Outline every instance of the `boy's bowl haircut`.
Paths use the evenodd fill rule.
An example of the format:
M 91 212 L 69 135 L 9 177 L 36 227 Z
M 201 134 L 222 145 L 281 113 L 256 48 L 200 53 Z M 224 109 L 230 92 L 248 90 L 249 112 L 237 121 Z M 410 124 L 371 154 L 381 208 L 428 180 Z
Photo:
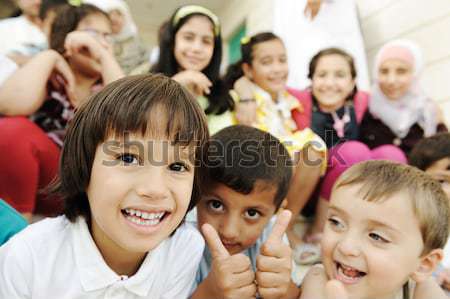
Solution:
M 79 108 L 69 126 L 61 154 L 59 175 L 51 190 L 63 197 L 65 204 L 64 213 L 70 221 L 74 221 L 79 216 L 83 216 L 89 220 L 90 216 L 89 204 L 85 191 L 89 183 L 91 171 L 96 150 L 99 144 L 111 137 L 122 137 L 128 134 L 139 134 L 146 136 L 167 138 L 176 144 L 195 148 L 195 166 L 194 185 L 188 210 L 192 209 L 200 198 L 200 182 L 205 175 L 203 165 L 196 161 L 201 157 L 209 137 L 208 129 L 205 116 L 197 102 L 189 92 L 175 81 L 163 75 L 152 75 L 148 74 L 123 78 L 110 84 L 89 99 Z
M 255 128 L 243 125 L 235 125 L 223 129 L 212 136 L 205 153 L 204 163 L 207 167 L 207 177 L 204 184 L 215 183 L 221 183 L 237 192 L 244 194 L 248 194 L 252 192 L 258 180 L 270 186 L 275 186 L 277 191 L 274 200 L 277 210 L 287 195 L 292 175 L 292 161 L 288 152 L 281 142 L 275 137 L 269 133 Z

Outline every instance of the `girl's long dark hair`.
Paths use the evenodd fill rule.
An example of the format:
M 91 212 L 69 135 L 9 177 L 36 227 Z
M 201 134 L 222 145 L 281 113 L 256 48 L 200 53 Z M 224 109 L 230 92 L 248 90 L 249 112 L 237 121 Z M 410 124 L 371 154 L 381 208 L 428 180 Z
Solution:
M 271 32 L 263 32 L 258 34 L 257 34 L 248 39 L 248 41 L 241 42 L 241 54 L 242 58 L 234 64 L 230 65 L 227 69 L 226 75 L 224 76 L 224 80 L 225 84 L 228 89 L 232 89 L 234 84 L 240 77 L 245 76 L 242 67 L 243 63 L 247 63 L 248 65 L 252 65 L 253 55 L 254 46 L 261 43 L 273 40 L 281 40 L 278 36 Z
M 211 93 L 207 97 L 210 105 L 205 109 L 205 114 L 221 114 L 234 108 L 234 102 L 229 94 L 229 90 L 220 78 L 220 66 L 222 58 L 222 40 L 220 32 L 214 36 L 214 48 L 211 60 L 207 67 L 202 71 L 212 83 Z M 179 67 L 174 55 L 175 41 L 175 34 L 191 17 L 198 16 L 210 17 L 201 13 L 192 13 L 182 18 L 174 25 L 173 19 L 177 15 L 178 8 L 174 13 L 170 19 L 161 29 L 159 40 L 160 55 L 157 63 L 151 68 L 150 72 L 155 73 L 161 73 L 167 76 L 171 77 L 178 73 Z

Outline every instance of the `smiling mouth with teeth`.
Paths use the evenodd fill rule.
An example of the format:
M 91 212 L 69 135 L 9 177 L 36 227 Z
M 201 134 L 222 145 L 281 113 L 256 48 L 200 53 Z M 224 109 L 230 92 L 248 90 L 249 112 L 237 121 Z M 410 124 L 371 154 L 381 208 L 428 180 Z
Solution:
M 340 281 L 345 284 L 354 284 L 356 283 L 368 273 L 366 273 L 358 270 L 352 267 L 345 265 L 342 264 L 338 262 L 334 262 L 336 263 L 337 272 L 336 279 Z
M 129 221 L 135 224 L 148 227 L 157 225 L 165 219 L 169 213 L 170 212 L 146 212 L 144 211 L 127 208 L 122 210 L 121 211 L 125 218 Z

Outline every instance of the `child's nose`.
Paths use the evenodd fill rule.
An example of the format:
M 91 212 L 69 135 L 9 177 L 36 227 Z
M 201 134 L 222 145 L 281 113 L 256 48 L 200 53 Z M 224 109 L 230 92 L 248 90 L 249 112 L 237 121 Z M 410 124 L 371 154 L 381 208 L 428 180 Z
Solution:
M 163 173 L 162 167 L 153 167 L 150 169 L 142 169 L 142 172 L 136 176 L 135 180 L 136 184 L 136 192 L 139 196 L 144 197 L 150 198 L 155 200 L 159 199 L 163 199 L 167 197 L 168 192 Z
M 350 234 L 346 234 L 337 244 L 337 248 L 342 255 L 345 256 L 351 256 L 355 257 L 360 255 L 360 244 L 359 238 L 355 237 Z
M 229 216 L 231 217 L 228 217 L 223 221 L 220 233 L 222 237 L 229 241 L 234 241 L 238 238 L 239 234 L 239 219 L 236 218 L 238 217 Z

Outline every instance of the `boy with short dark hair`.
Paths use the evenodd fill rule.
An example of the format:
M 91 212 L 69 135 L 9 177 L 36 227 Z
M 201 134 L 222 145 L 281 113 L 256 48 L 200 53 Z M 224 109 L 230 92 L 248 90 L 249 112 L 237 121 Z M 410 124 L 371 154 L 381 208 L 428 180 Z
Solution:
M 258 294 L 264 298 L 297 298 L 300 290 L 292 281 L 291 276 L 292 263 L 291 250 L 284 235 L 291 216 L 289 210 L 278 213 L 277 221 L 271 220 L 280 207 L 287 194 L 292 175 L 292 162 L 288 152 L 278 139 L 270 134 L 254 128 L 241 125 L 224 128 L 212 137 L 204 161 L 208 170 L 208 175 L 202 186 L 203 195 L 197 206 L 197 214 L 198 228 L 201 228 L 209 248 L 205 250 L 196 278 L 196 288 L 191 298 L 252 298 Z

